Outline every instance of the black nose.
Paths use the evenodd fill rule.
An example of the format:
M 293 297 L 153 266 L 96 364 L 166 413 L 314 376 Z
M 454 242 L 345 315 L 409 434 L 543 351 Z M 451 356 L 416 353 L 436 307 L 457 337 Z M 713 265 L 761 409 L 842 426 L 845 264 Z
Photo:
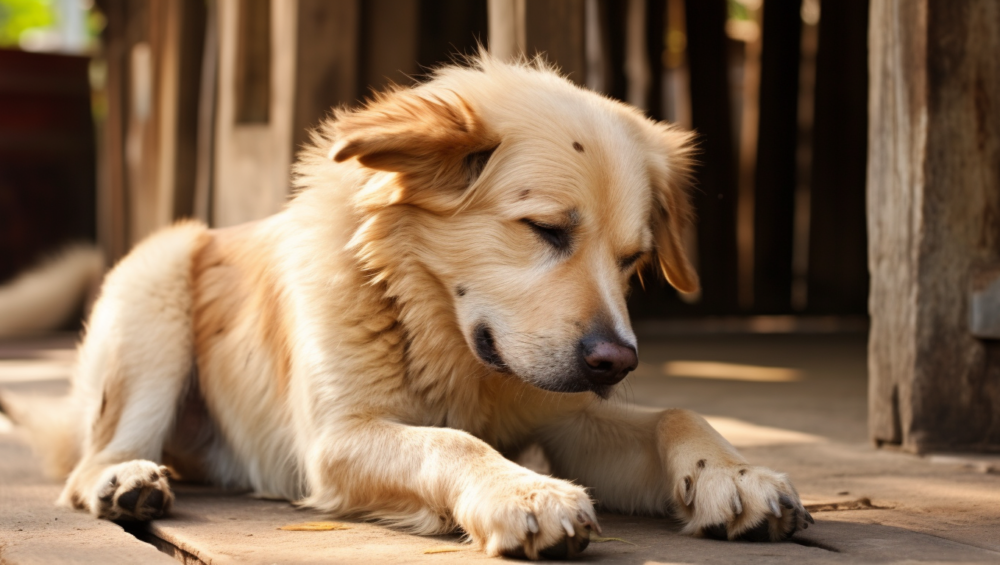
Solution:
M 636 368 L 638 363 L 636 350 L 633 346 L 622 344 L 617 340 L 601 335 L 592 335 L 582 339 L 580 343 L 580 349 L 582 360 L 582 373 L 593 385 L 606 386 L 618 383 L 630 372 Z

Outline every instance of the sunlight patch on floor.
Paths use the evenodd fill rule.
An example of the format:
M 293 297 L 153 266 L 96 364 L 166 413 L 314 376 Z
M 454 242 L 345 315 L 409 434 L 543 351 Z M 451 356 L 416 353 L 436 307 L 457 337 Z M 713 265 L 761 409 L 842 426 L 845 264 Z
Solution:
M 63 378 L 70 378 L 75 363 L 71 360 L 53 359 L 45 359 L 43 360 L 0 360 L 0 383 L 14 383 Z
M 667 362 L 662 365 L 660 373 L 665 376 L 672 377 L 730 380 L 761 382 L 793 382 L 802 380 L 803 372 L 797 369 L 790 368 L 708 361 L 702 361 L 681 360 Z M 651 374 L 648 369 L 642 373 Z
M 706 420 L 724 437 L 736 447 L 756 447 L 795 444 L 805 444 L 826 442 L 828 440 L 820 436 L 784 429 L 758 425 L 734 418 L 711 416 L 705 416 Z

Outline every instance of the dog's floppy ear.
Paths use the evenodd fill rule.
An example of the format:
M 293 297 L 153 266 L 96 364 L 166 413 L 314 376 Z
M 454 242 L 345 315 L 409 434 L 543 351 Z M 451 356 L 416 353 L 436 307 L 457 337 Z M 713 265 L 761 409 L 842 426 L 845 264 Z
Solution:
M 462 173 L 462 179 L 468 181 L 476 178 L 498 142 L 489 136 L 473 109 L 457 94 L 448 90 L 431 91 L 419 88 L 415 89 L 397 89 L 377 95 L 362 108 L 351 111 L 339 111 L 336 116 L 335 143 L 327 156 L 338 163 L 355 157 L 367 168 L 412 174 L 428 173 L 439 179 L 444 171 Z
M 691 184 L 691 171 L 693 164 L 694 134 L 663 124 L 657 124 L 657 137 L 661 151 L 653 172 L 654 207 L 652 220 L 657 261 L 668 282 L 682 293 L 694 293 L 700 289 L 698 277 L 684 250 L 683 239 L 685 231 L 693 219 L 693 213 L 688 192 Z

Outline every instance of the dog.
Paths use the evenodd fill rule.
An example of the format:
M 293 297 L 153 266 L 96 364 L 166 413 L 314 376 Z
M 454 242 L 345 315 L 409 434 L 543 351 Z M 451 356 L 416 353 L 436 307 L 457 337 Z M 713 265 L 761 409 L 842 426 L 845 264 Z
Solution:
M 340 109 L 314 132 L 293 169 L 294 195 L 281 213 L 252 223 L 217 230 L 186 220 L 144 240 L 108 274 L 86 327 L 69 402 L 60 419 L 35 419 L 56 471 L 69 474 L 59 502 L 110 520 L 149 520 L 167 514 L 173 502 L 170 475 L 282 498 L 335 515 L 378 520 L 421 535 L 460 531 L 489 555 L 561 557 L 577 555 L 600 528 L 594 507 L 622 513 L 677 517 L 688 534 L 728 540 L 784 540 L 812 521 L 786 475 L 750 464 L 700 416 L 685 410 L 647 410 L 605 401 L 637 363 L 636 341 L 625 306 L 629 280 L 652 266 L 682 293 L 698 290 L 698 277 L 684 253 L 680 238 L 692 215 L 687 193 L 694 149 L 692 133 L 647 118 L 634 108 L 578 87 L 542 61 L 504 63 L 481 53 L 463 64 L 442 67 L 421 85 L 379 93 L 358 109 Z M 538 474 L 511 461 L 520 449 L 541 445 L 553 475 Z

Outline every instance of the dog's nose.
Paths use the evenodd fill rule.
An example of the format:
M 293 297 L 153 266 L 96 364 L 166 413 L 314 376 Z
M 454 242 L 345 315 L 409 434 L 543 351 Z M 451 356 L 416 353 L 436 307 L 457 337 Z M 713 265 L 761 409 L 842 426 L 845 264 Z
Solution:
M 636 350 L 633 346 L 622 344 L 605 336 L 587 336 L 581 342 L 581 348 L 583 371 L 586 378 L 595 385 L 612 385 L 621 381 L 630 372 L 636 368 L 638 363 Z

